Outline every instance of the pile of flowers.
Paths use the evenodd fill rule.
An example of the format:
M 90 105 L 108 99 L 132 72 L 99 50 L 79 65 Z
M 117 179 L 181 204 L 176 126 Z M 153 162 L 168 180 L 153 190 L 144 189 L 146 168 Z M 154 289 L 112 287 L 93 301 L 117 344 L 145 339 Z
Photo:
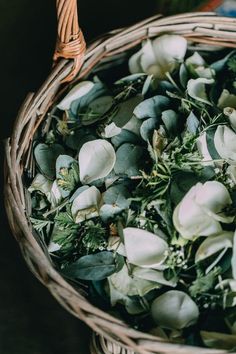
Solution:
M 91 301 L 108 312 L 122 318 L 136 328 L 152 333 L 175 342 L 234 350 L 236 346 L 236 243 L 235 224 L 236 190 L 236 55 L 234 51 L 221 50 L 210 52 L 201 47 L 188 48 L 186 39 L 176 35 L 165 35 L 143 43 L 141 49 L 116 56 L 113 60 L 104 60 L 82 81 L 70 88 L 64 98 L 52 108 L 46 121 L 34 139 L 34 157 L 36 164 L 36 173 L 28 188 L 31 199 L 31 222 L 58 271 L 68 280 L 81 288 Z

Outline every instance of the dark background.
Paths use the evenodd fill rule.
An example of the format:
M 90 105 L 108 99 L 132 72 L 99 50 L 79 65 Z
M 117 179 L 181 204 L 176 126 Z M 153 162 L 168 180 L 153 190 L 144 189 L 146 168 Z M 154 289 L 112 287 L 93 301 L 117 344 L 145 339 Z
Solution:
M 89 331 L 86 326 L 66 312 L 28 270 L 22 258 L 17 244 L 10 232 L 4 211 L 3 198 L 3 187 L 1 189 L 0 248 L 0 354 L 81 354 L 88 353 L 88 347 Z M 47 76 L 51 68 L 56 32 L 55 0 L 0 0 L 0 137 L 1 141 L 9 136 L 19 107 L 28 92 L 36 90 Z M 95 36 L 110 29 L 131 24 L 148 16 L 155 15 L 159 0 L 79 0 L 79 12 L 80 24 L 88 41 Z M 3 145 L 1 143 L 1 182 L 3 186 L 3 160 L 4 156 Z

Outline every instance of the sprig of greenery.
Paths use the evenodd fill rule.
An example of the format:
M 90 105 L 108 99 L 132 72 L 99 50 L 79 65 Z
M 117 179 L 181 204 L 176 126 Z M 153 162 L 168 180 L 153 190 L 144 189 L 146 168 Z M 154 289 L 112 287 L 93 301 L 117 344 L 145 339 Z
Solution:
M 73 162 L 69 168 L 61 168 L 59 173 L 60 177 L 57 180 L 58 186 L 67 191 L 72 191 L 75 189 L 79 182 L 79 167 L 77 163 Z

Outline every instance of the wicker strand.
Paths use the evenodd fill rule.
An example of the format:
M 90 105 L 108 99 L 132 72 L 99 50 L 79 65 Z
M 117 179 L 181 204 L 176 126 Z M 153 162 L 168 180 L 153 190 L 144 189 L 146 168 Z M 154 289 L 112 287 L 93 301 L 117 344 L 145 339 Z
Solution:
M 53 58 L 55 62 L 60 58 L 70 59 L 74 59 L 74 65 L 71 71 L 63 81 L 64 82 L 68 82 L 72 80 L 76 75 L 79 71 L 83 63 L 85 50 L 86 50 L 86 45 L 83 34 L 78 23 L 77 0 L 57 0 L 58 31 L 55 53 Z

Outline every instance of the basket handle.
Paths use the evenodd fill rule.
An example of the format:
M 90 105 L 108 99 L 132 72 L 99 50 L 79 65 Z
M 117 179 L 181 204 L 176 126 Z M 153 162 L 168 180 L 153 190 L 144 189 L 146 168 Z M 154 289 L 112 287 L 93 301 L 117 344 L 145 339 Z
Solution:
M 83 63 L 86 45 L 82 31 L 79 27 L 78 18 L 77 4 L 77 0 L 56 0 L 58 27 L 56 47 L 53 59 L 55 63 L 59 58 L 72 59 L 74 60 L 74 65 L 70 74 L 62 81 L 71 81 L 76 75 L 80 69 Z

